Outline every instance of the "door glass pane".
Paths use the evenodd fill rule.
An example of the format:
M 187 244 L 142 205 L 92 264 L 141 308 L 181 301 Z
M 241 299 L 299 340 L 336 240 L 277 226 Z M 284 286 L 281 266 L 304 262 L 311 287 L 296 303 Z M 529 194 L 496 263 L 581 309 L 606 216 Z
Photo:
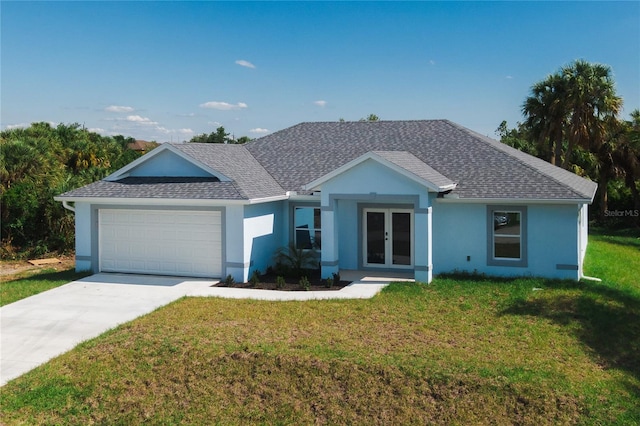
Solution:
M 394 265 L 411 265 L 411 217 L 410 213 L 393 212 L 392 215 L 392 261 Z
M 372 264 L 385 264 L 385 212 L 366 212 L 366 236 L 367 258 L 367 263 Z

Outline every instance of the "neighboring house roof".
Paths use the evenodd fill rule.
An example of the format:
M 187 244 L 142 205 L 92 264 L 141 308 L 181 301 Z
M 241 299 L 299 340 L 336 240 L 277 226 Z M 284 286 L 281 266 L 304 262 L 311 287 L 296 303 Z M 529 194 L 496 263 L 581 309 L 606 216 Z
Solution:
M 79 197 L 150 198 L 239 199 L 252 200 L 285 196 L 287 192 L 308 193 L 323 182 L 361 160 L 369 158 L 390 165 L 398 171 L 436 191 L 450 191 L 461 199 L 523 199 L 592 201 L 597 186 L 595 183 L 446 120 L 423 120 L 417 121 L 340 122 L 318 122 L 302 123 L 242 145 L 208 144 L 164 144 L 146 156 L 156 155 L 164 150 L 170 150 L 201 168 L 216 172 L 221 181 L 191 180 L 174 181 L 127 177 L 127 172 L 146 159 L 142 157 L 104 180 L 61 195 L 60 200 Z
M 140 152 L 145 152 L 151 150 L 159 145 L 158 144 L 157 142 L 151 142 L 143 140 L 135 140 L 135 141 L 127 144 L 128 149 L 129 149 Z

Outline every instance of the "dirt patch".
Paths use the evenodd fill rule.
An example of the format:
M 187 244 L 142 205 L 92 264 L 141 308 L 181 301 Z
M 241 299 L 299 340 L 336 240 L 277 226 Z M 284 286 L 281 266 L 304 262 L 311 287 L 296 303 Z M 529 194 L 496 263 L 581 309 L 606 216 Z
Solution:
M 278 286 L 277 281 L 277 275 L 272 273 L 260 275 L 259 282 L 255 283 L 248 282 L 240 283 L 235 283 L 228 285 L 223 281 L 213 286 L 220 287 L 273 290 L 288 291 L 338 291 L 352 282 L 343 280 L 334 282 L 330 287 L 326 280 L 322 280 L 319 273 L 312 274 L 308 277 L 309 285 L 308 289 L 303 286 L 298 278 L 286 277 L 284 286 Z
M 68 256 L 57 256 L 59 262 L 40 265 L 33 265 L 26 260 L 20 261 L 0 261 L 0 282 L 12 281 L 13 279 L 30 275 L 46 269 L 52 269 L 56 271 L 61 271 L 70 269 L 75 266 L 75 257 L 72 255 Z

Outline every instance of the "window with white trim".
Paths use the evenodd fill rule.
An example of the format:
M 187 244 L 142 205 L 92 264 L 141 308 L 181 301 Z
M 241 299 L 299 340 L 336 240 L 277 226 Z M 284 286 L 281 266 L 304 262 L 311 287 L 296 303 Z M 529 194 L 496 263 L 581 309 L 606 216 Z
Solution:
M 487 264 L 497 266 L 514 266 L 527 267 L 526 227 L 526 207 L 498 206 L 488 206 L 487 213 L 488 242 L 487 247 Z
M 294 208 L 293 220 L 294 224 L 294 241 L 297 249 L 311 249 L 320 250 L 322 237 L 321 234 L 321 211 L 320 207 L 310 207 L 298 206 Z

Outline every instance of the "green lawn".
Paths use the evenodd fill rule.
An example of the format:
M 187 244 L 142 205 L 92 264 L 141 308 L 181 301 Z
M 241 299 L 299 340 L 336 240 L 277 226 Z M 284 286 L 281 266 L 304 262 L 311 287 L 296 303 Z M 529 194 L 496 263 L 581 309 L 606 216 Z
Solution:
M 501 280 L 477 277 L 438 277 L 431 285 L 395 283 L 371 300 L 342 301 L 284 302 L 277 303 L 187 297 L 90 341 L 6 385 L 0 394 L 0 422 L 8 424 L 316 424 L 640 424 L 640 293 L 637 236 L 616 237 L 592 236 L 586 264 L 586 274 L 603 278 L 603 282 L 573 282 L 536 279 Z
M 73 270 L 57 271 L 54 269 L 46 269 L 38 273 L 0 283 L 0 307 L 16 301 L 36 294 L 62 285 L 89 275 L 89 273 L 77 273 Z

